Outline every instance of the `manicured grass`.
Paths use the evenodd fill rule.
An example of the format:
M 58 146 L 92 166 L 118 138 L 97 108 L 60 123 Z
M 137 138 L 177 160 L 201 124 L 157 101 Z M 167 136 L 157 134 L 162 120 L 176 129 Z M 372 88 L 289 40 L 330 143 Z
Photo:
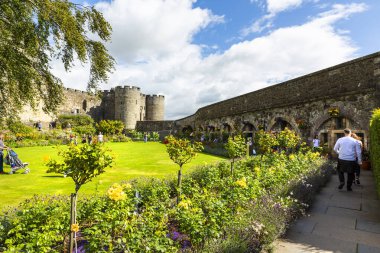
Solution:
M 144 176 L 163 177 L 169 175 L 177 176 L 178 166 L 171 161 L 166 151 L 165 145 L 158 143 L 129 142 L 127 143 L 108 143 L 107 145 L 115 156 L 114 165 L 103 174 L 96 178 L 91 182 L 82 187 L 79 193 L 104 193 L 109 186 L 116 182 Z M 21 170 L 12 175 L 0 175 L 0 210 L 9 205 L 15 205 L 22 200 L 30 197 L 36 194 L 69 194 L 74 192 L 74 184 L 71 178 L 64 178 L 63 175 L 46 173 L 47 167 L 44 165 L 49 157 L 53 158 L 57 158 L 57 148 L 50 146 L 48 147 L 35 147 L 14 149 L 23 162 L 28 162 L 31 170 L 31 174 L 20 174 L 24 171 Z M 224 159 L 219 157 L 203 154 L 199 154 L 191 163 L 184 166 L 184 172 L 188 171 L 193 166 L 207 163 L 211 163 Z M 4 169 L 6 173 L 11 169 L 6 164 Z

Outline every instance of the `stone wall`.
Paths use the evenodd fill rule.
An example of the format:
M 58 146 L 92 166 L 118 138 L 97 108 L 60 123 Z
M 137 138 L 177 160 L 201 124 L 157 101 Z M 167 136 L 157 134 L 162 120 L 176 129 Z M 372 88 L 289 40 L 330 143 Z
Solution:
M 155 132 L 160 131 L 169 130 L 173 129 L 173 122 L 175 121 L 137 121 L 136 126 L 136 130 L 142 132 Z
M 356 91 L 360 92 L 369 89 L 375 89 L 376 85 L 376 79 L 374 74 L 377 70 L 379 66 L 376 59 L 380 57 L 380 52 L 372 55 L 367 56 L 329 68 L 307 75 L 276 85 L 217 103 L 201 108 L 196 113 L 197 117 L 203 120 L 261 110 L 281 107 L 329 98 L 337 95 L 348 94 Z
M 380 53 L 376 53 L 310 74 L 276 85 L 200 108 L 194 115 L 175 121 L 174 126 L 179 131 L 187 131 L 191 128 L 196 131 L 209 132 L 216 132 L 240 130 L 251 135 L 259 129 L 276 131 L 288 127 L 299 133 L 304 139 L 309 140 L 315 135 L 327 142 L 330 148 L 340 135 L 344 127 L 350 127 L 363 136 L 366 146 L 368 141 L 369 120 L 373 109 L 380 106 Z M 335 108 L 339 113 L 335 116 L 330 112 Z
M 98 117 L 99 112 L 101 103 L 101 99 L 95 96 L 91 95 L 86 92 L 67 88 L 65 88 L 63 92 L 64 94 L 63 96 L 65 100 L 62 103 L 57 110 L 58 114 L 86 114 L 91 116 L 95 118 Z M 46 126 L 50 122 L 56 120 L 56 115 L 51 114 L 51 115 L 45 113 L 42 109 L 42 103 L 40 102 L 35 111 L 29 106 L 25 106 L 20 114 L 19 113 L 20 118 L 23 122 L 32 123 L 39 121 L 43 122 Z

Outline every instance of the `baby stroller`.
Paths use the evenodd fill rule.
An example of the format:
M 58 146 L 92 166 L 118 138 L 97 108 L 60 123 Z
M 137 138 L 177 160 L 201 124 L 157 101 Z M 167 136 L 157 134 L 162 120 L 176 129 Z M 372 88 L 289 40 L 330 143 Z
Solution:
M 7 155 L 6 155 L 5 159 L 5 163 L 11 166 L 11 172 L 10 170 L 9 174 L 14 174 L 17 170 L 24 169 L 24 172 L 22 173 L 26 174 L 30 172 L 30 169 L 27 167 L 28 163 L 24 163 L 19 159 L 17 154 L 12 149 L 8 149 Z

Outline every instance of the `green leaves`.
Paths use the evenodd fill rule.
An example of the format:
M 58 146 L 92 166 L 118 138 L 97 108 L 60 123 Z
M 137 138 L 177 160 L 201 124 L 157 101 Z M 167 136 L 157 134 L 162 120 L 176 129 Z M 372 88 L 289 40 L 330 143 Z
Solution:
M 275 136 L 271 133 L 261 130 L 255 133 L 255 144 L 258 148 L 259 153 L 264 154 L 271 153 L 273 148 L 271 148 L 278 145 L 278 141 Z
M 376 181 L 377 189 L 378 194 L 380 195 L 380 108 L 379 108 L 375 110 L 374 110 L 371 118 L 370 125 L 370 153 L 371 163 Z
M 47 164 L 48 169 L 46 173 L 58 173 L 72 178 L 75 184 L 75 191 L 77 192 L 81 186 L 89 182 L 95 177 L 105 172 L 105 169 L 112 166 L 113 158 L 108 152 L 109 150 L 105 148 L 102 144 L 98 143 L 92 144 L 84 144 L 80 146 L 70 145 L 68 149 L 59 151 L 59 155 L 63 157 L 63 161 L 49 160 Z
M 228 154 L 228 156 L 232 159 L 234 159 L 242 157 L 246 154 L 247 146 L 244 138 L 240 135 L 237 135 L 233 137 L 229 137 L 228 140 L 227 144 L 225 144 L 225 149 L 227 150 Z
M 13 114 L 23 106 L 28 104 L 34 107 L 42 100 L 45 112 L 55 112 L 63 97 L 62 82 L 52 74 L 49 65 L 52 57 L 59 59 L 63 62 L 64 66 L 67 71 L 72 67 L 73 62 L 76 57 L 83 63 L 88 62 L 90 66 L 88 88 L 91 92 L 96 90 L 99 82 L 106 81 L 114 65 L 114 60 L 108 53 L 102 41 L 109 41 L 111 37 L 111 28 L 101 13 L 94 8 L 75 4 L 65 0 L 6 0 L 0 2 L 0 77 L 0 116 L 6 118 Z M 98 35 L 101 41 L 90 39 L 89 33 Z
M 189 140 L 185 139 L 178 139 L 173 136 L 168 136 L 167 139 L 168 143 L 166 145 L 168 154 L 169 154 L 170 159 L 181 167 L 185 164 L 191 161 L 192 158 L 196 156 L 197 152 L 201 152 L 203 150 L 203 146 L 202 143 L 198 142 L 190 142 Z
M 124 126 L 123 122 L 116 120 L 101 120 L 100 122 L 96 124 L 96 126 L 97 132 L 101 132 L 106 135 L 110 135 L 121 134 L 124 128 Z

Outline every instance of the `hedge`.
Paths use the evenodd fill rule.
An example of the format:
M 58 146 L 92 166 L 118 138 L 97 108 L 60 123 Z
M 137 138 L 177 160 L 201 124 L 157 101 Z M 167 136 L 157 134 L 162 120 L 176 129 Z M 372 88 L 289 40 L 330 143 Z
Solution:
M 380 196 L 380 108 L 375 110 L 374 111 L 371 119 L 370 128 L 370 152 L 371 164 L 373 171 L 376 183 L 378 195 Z

